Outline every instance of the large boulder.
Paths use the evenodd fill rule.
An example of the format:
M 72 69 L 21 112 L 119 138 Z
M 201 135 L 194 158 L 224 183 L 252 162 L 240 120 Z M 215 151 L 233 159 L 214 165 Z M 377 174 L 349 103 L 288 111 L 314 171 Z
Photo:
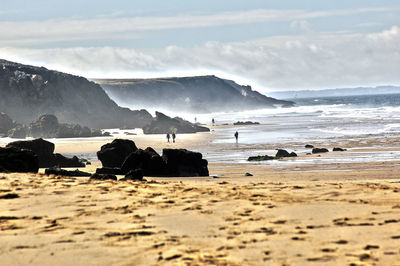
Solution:
M 177 133 L 186 133 L 207 132 L 211 130 L 206 127 L 200 126 L 196 124 L 191 123 L 178 117 L 173 118 L 169 117 L 164 114 L 160 112 L 156 112 L 156 116 L 154 120 L 152 120 L 150 124 L 144 127 L 143 126 L 143 130 L 144 134 L 165 134 L 174 132 Z
M 27 141 L 17 141 L 9 143 L 6 147 L 15 147 L 21 149 L 25 149 L 33 151 L 38 157 L 39 163 L 39 167 L 42 168 L 57 166 L 60 167 L 84 167 L 85 165 L 79 161 L 79 159 L 75 156 L 72 158 L 68 158 L 60 154 L 53 154 L 55 148 L 55 144 L 40 138 L 36 139 Z
M 329 151 L 329 150 L 325 148 L 313 148 L 312 151 L 313 154 L 324 153 L 330 152 Z
M 110 143 L 108 143 L 102 146 L 100 151 L 97 152 L 97 156 L 100 161 L 104 167 L 121 167 L 127 156 L 131 153 L 137 150 L 137 148 L 134 142 L 130 140 L 122 139 L 115 139 Z
M 38 172 L 39 164 L 37 155 L 33 152 L 29 150 L 23 150 L 15 147 L 11 147 L 1 148 L 0 146 L 0 171 L 7 172 L 31 172 L 35 173 Z
M 168 175 L 171 176 L 183 177 L 196 176 L 209 176 L 208 166 L 207 168 L 208 163 L 207 160 L 203 159 L 201 153 L 189 151 L 185 149 L 163 149 L 163 157 L 167 165 Z
M 50 161 L 53 161 L 53 154 L 55 147 L 54 143 L 44 140 L 42 138 L 38 138 L 40 139 L 36 139 L 27 141 L 18 141 L 12 142 L 7 145 L 7 147 L 15 147 L 21 149 L 25 149 L 33 151 L 38 157 L 39 161 L 39 167 L 51 167 L 52 165 L 48 166 Z
M 163 176 L 167 175 L 167 166 L 165 162 L 161 156 L 151 148 L 149 147 L 144 150 L 140 149 L 135 151 L 128 155 L 128 156 L 123 163 L 121 168 L 123 173 L 128 173 L 129 171 L 142 169 L 143 175 L 148 176 Z
M 297 157 L 297 154 L 294 152 L 289 153 L 288 151 L 282 149 L 278 149 L 277 153 L 276 153 L 275 157 L 279 158 L 282 157 Z
M 38 119 L 32 122 L 29 126 L 30 135 L 35 138 L 40 137 L 51 138 L 56 137 L 57 132 L 59 127 L 59 123 L 57 118 L 55 115 L 49 114 L 44 114 L 46 115 L 41 115 Z
M 8 131 L 14 127 L 14 123 L 12 119 L 6 114 L 1 112 L 0 115 L 0 135 L 4 135 L 8 133 Z

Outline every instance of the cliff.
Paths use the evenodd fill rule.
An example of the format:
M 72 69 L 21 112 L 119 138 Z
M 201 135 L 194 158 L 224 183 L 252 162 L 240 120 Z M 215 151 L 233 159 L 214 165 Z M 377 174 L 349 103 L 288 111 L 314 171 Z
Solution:
M 119 106 L 113 101 L 109 97 L 103 89 L 97 84 L 81 77 L 46 69 L 47 68 L 19 64 L 0 59 L 0 111 L 9 115 L 12 119 L 21 123 L 28 124 L 37 117 L 43 114 L 54 114 L 59 118 L 60 122 L 78 124 L 94 128 L 137 127 L 143 127 L 151 122 L 152 117 L 146 110 L 134 111 Z
M 199 76 L 195 77 L 171 78 L 148 79 L 110 80 L 94 80 L 103 87 L 110 97 L 121 105 L 133 108 L 150 108 L 159 110 L 160 108 L 172 111 L 181 111 L 197 113 L 204 113 L 224 111 L 238 111 L 263 108 L 272 108 L 276 106 L 291 106 L 294 102 L 279 100 L 263 95 L 258 92 L 253 90 L 250 86 L 243 86 L 238 84 L 233 81 L 219 78 L 215 76 Z

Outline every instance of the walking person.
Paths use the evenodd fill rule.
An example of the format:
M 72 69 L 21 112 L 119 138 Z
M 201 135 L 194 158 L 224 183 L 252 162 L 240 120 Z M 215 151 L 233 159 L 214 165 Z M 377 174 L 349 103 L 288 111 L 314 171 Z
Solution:
M 172 136 L 173 143 L 175 143 L 176 135 L 173 131 Z
M 215 125 L 215 121 L 213 117 L 212 119 L 212 125 L 214 126 Z
M 236 139 L 236 143 L 238 143 L 238 138 L 239 134 L 237 130 L 234 135 L 235 139 Z
M 170 142 L 170 134 L 168 132 L 166 136 L 168 143 Z

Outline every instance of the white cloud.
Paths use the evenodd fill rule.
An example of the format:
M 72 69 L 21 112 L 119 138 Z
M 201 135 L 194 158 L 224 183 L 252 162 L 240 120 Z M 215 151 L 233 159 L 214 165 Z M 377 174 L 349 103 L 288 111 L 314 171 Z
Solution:
M 298 21 L 300 28 L 305 29 L 308 27 L 306 20 L 315 18 L 361 14 L 371 12 L 391 12 L 394 8 L 357 8 L 359 9 L 319 11 L 293 10 L 272 10 L 260 9 L 244 11 L 230 12 L 225 12 L 208 15 L 190 15 L 190 14 L 165 17 L 118 17 L 119 13 L 109 17 L 102 16 L 90 19 L 57 19 L 42 21 L 0 21 L 1 36 L 0 41 L 0 46 L 16 46 L 64 41 L 73 42 L 80 40 L 93 40 L 102 39 L 105 35 L 109 38 L 131 38 L 136 36 L 138 32 L 157 30 L 163 30 L 220 26 L 279 21 Z
M 135 78 L 155 76 L 216 74 L 225 77 L 239 77 L 251 84 L 259 84 L 258 89 L 272 90 L 281 89 L 302 89 L 325 88 L 387 84 L 400 84 L 400 77 L 398 73 L 400 66 L 400 29 L 397 25 L 390 29 L 372 34 L 355 34 L 344 32 L 340 32 L 287 36 L 279 36 L 244 42 L 229 43 L 211 42 L 188 48 L 176 46 L 172 46 L 162 49 L 141 51 L 133 49 L 126 49 L 111 47 L 93 48 L 37 49 L 11 48 L 0 48 L 0 56 L 6 59 L 41 65 L 66 72 L 83 75 L 89 77 L 124 77 Z

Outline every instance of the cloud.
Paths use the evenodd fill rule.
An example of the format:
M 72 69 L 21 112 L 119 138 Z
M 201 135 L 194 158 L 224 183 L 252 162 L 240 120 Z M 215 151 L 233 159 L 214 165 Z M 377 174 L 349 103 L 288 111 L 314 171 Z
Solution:
M 187 14 L 163 17 L 120 17 L 123 13 L 110 16 L 102 16 L 90 19 L 56 19 L 41 21 L 0 21 L 1 36 L 0 41 L 0 46 L 26 46 L 34 44 L 44 44 L 54 42 L 76 42 L 80 40 L 92 40 L 103 39 L 105 35 L 109 38 L 131 38 L 136 36 L 138 32 L 209 27 L 255 23 L 283 21 L 296 21 L 302 29 L 307 28 L 306 20 L 324 17 L 354 15 L 373 12 L 392 12 L 394 8 L 359 8 L 357 9 L 318 11 L 294 10 L 272 10 L 260 9 L 232 12 L 224 12 L 206 15 L 195 15 Z
M 0 48 L 0 57 L 25 63 L 39 64 L 51 68 L 88 77 L 122 77 L 133 78 L 161 76 L 176 76 L 210 74 L 217 74 L 223 77 L 234 77 L 238 80 L 244 80 L 251 85 L 258 84 L 256 88 L 262 90 L 331 88 L 353 86 L 365 86 L 387 84 L 400 85 L 400 78 L 398 74 L 400 67 L 400 26 L 394 26 L 389 29 L 371 34 L 356 34 L 345 32 L 314 33 L 305 35 L 278 36 L 243 42 L 226 43 L 216 42 L 210 42 L 191 47 L 170 46 L 162 49 L 147 50 L 127 49 L 113 47 L 69 48 L 48 49 Z

